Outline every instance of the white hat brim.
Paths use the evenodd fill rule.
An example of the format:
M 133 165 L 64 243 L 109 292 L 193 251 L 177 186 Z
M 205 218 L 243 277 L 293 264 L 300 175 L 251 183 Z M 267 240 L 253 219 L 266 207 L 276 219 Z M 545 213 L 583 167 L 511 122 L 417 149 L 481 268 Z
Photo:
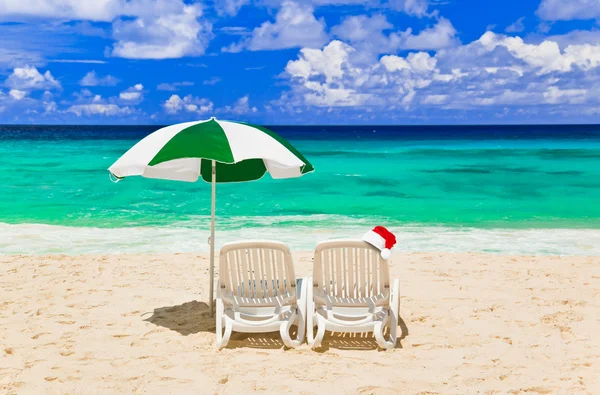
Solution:
M 363 235 L 362 240 L 372 245 L 382 251 L 385 247 L 385 239 L 377 233 L 371 230 L 369 231 Z

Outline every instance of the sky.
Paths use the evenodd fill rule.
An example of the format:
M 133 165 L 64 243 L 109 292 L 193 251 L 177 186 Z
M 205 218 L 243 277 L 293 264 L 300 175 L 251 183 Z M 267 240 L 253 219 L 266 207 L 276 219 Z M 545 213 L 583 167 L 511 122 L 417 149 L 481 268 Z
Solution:
M 600 123 L 600 0 L 156 0 L 0 0 L 0 123 L 35 124 L 167 124 L 213 117 L 267 124 L 496 124 L 529 123 Z

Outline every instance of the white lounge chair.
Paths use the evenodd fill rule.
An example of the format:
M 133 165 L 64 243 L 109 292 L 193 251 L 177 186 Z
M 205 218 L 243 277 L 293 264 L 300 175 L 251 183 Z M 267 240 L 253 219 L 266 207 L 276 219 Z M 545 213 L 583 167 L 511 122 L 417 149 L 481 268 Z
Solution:
M 216 345 L 220 349 L 226 346 L 233 331 L 249 333 L 259 333 L 280 331 L 283 342 L 287 347 L 297 347 L 303 342 L 305 334 L 306 293 L 307 281 L 296 280 L 291 253 L 287 245 L 279 242 L 265 241 L 246 241 L 224 244 L 220 251 L 219 270 L 219 282 L 217 290 L 216 310 Z M 295 324 L 298 328 L 296 339 L 290 337 L 290 327 Z
M 313 277 L 309 281 L 307 300 L 307 323 L 308 343 L 313 349 L 320 346 L 326 330 L 338 332 L 374 332 L 377 343 L 383 349 L 395 348 L 399 313 L 399 280 L 395 279 L 390 289 L 388 262 L 382 258 L 378 249 L 361 240 L 335 240 L 322 242 L 317 245 L 314 256 Z M 389 327 L 389 340 L 384 339 L 384 329 Z M 316 335 L 312 334 L 315 325 L 318 329 Z

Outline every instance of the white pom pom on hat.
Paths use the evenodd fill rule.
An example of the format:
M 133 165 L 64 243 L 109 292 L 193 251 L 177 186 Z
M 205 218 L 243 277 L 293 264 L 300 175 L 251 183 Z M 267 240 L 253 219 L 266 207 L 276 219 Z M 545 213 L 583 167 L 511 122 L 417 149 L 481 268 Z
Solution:
M 381 255 L 383 259 L 388 260 L 391 256 L 391 250 L 386 248 L 385 247 L 382 251 L 381 249 Z
M 385 227 L 381 226 L 377 226 L 363 235 L 362 240 L 374 246 L 380 250 L 382 258 L 386 260 L 391 257 L 391 249 L 396 245 L 396 239 L 395 235 L 388 231 Z

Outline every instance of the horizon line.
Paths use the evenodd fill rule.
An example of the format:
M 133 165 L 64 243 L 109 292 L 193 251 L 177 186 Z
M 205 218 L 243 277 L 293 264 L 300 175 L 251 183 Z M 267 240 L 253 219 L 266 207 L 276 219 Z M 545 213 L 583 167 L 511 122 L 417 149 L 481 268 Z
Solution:
M 568 126 L 600 126 L 600 123 L 497 123 L 486 123 L 446 124 L 369 124 L 282 124 L 257 123 L 251 123 L 256 124 L 277 127 L 311 126 L 312 127 L 339 127 L 360 126 L 367 127 L 371 126 L 384 127 L 422 127 L 443 126 L 447 127 L 482 126 L 553 126 L 557 127 Z M 57 127 L 61 126 L 65 127 L 74 126 L 91 126 L 95 127 L 102 126 L 128 127 L 149 126 L 163 127 L 183 122 L 175 122 L 173 123 L 158 123 L 154 124 L 146 123 L 135 124 L 131 123 L 125 124 L 93 124 L 89 123 L 75 124 L 67 123 L 63 124 L 59 123 L 43 124 L 29 123 L 31 124 L 21 123 L 0 123 L 0 127 L 7 126 L 24 126 L 39 127 L 46 126 Z

